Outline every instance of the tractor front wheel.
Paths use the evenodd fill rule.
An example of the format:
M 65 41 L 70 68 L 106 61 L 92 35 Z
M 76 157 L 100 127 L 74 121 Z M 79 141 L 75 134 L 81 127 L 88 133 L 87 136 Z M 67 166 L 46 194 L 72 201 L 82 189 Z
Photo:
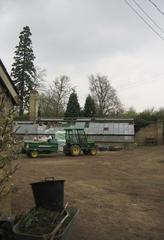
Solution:
M 37 158 L 39 154 L 37 150 L 33 150 L 33 152 L 32 150 L 30 154 L 32 158 Z
M 97 148 L 94 148 L 90 149 L 90 153 L 89 151 L 90 155 L 95 156 L 97 153 Z
M 81 152 L 81 148 L 77 145 L 73 145 L 72 147 L 71 145 L 70 151 L 72 156 L 79 156 Z

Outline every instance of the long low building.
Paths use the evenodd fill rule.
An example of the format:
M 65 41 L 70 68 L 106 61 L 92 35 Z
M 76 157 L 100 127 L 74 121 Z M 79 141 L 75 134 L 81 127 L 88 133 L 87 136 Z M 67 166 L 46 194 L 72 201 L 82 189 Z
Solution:
M 89 118 L 67 119 L 47 119 L 43 118 L 45 119 L 40 119 L 36 122 L 30 121 L 26 121 L 16 122 L 15 129 L 16 134 L 23 137 L 25 139 L 31 139 L 35 136 L 42 135 L 54 135 L 58 131 L 62 131 L 66 128 L 79 128 L 84 129 L 89 138 L 95 141 L 99 145 L 103 144 L 120 143 L 133 143 L 135 134 L 134 129 L 134 123 L 133 119 L 118 119 L 96 118 L 93 119 Z

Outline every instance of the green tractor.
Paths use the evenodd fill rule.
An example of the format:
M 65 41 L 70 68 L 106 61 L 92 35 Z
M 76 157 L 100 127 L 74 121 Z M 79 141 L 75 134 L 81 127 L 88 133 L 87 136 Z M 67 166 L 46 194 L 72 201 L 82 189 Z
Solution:
M 67 155 L 75 156 L 79 156 L 81 153 L 82 152 L 86 155 L 93 155 L 93 156 L 97 154 L 97 147 L 93 141 L 89 141 L 87 136 L 85 133 L 84 129 L 65 129 L 65 136 L 66 144 L 63 149 L 64 154 Z

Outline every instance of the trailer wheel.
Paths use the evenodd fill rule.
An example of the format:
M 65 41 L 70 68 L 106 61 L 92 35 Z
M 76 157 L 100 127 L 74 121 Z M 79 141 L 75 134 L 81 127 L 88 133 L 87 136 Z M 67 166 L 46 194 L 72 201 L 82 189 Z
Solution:
M 37 158 L 39 154 L 37 150 L 33 150 L 33 152 L 32 150 L 30 154 L 32 158 Z
M 92 148 L 91 150 L 90 148 L 90 155 L 95 156 L 97 153 L 97 149 L 96 148 Z
M 73 145 L 72 147 L 71 145 L 70 151 L 72 156 L 79 156 L 81 152 L 81 148 L 77 145 Z

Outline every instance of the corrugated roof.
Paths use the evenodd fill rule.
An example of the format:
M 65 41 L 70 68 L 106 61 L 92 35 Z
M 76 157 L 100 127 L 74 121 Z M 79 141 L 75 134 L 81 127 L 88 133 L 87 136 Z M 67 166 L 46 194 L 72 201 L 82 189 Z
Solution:
M 120 118 L 121 119 L 117 118 L 114 119 L 110 118 L 41 118 L 37 121 L 46 122 L 46 121 L 49 122 L 54 122 L 52 121 L 57 122 L 98 122 L 96 121 L 101 122 L 132 122 L 135 120 L 131 118 L 130 119 Z
M 78 122 L 74 125 L 69 124 L 71 125 L 67 128 L 76 128 L 85 129 L 85 132 L 90 135 L 112 135 L 133 136 L 134 134 L 134 126 L 133 124 L 125 123 L 121 122 L 121 123 L 114 122 L 106 123 L 90 122 L 88 127 L 86 129 L 85 124 L 85 122 L 81 122 L 81 123 Z M 44 134 L 48 135 L 55 134 L 56 131 L 63 130 L 66 128 L 64 127 L 55 127 L 47 128 L 47 126 L 40 126 L 37 124 L 17 124 L 15 127 L 16 133 L 19 134 L 29 135 L 31 134 L 36 135 L 36 134 L 40 135 L 44 135 Z

